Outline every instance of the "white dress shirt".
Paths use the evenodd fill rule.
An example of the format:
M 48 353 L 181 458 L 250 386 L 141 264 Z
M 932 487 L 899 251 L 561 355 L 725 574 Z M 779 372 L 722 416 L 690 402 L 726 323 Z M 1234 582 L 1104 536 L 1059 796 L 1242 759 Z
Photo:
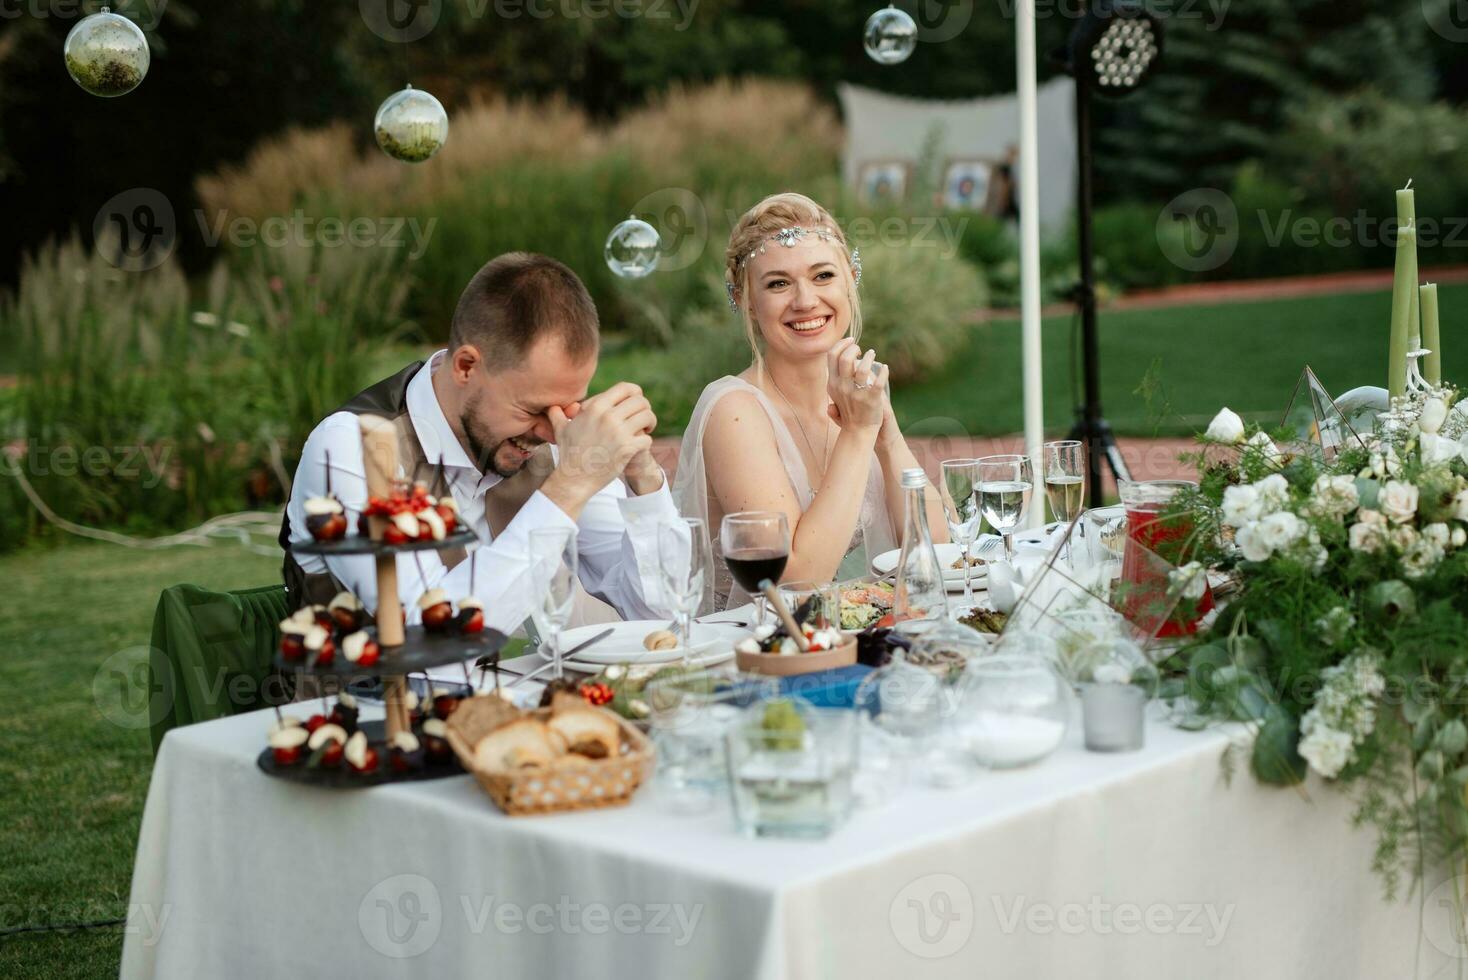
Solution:
M 410 625 L 421 621 L 417 601 L 429 588 L 443 588 L 455 603 L 470 593 L 470 569 L 474 568 L 474 594 L 483 603 L 486 626 L 510 635 L 537 607 L 551 573 L 543 568 L 534 581 L 527 552 L 532 529 L 564 527 L 576 533 L 580 581 L 589 593 L 609 603 L 626 619 L 664 618 L 672 614 L 659 597 L 657 526 L 679 518 L 666 481 L 656 492 L 630 497 L 620 479 L 615 479 L 590 499 L 576 522 L 538 489 L 498 536 L 493 538 L 485 516 L 485 493 L 502 479 L 494 473 L 480 473 L 452 432 L 432 386 L 432 375 L 447 355 L 441 350 L 408 382 L 405 405 L 428 464 L 436 470 L 439 463 L 459 511 L 459 522 L 476 532 L 482 544 L 470 547 L 470 558 L 447 570 L 436 551 L 426 550 L 397 556 L 400 599 Z M 304 510 L 305 499 L 326 494 L 325 461 L 330 452 L 332 491 L 347 510 L 352 532 L 367 500 L 359 416 L 340 411 L 322 420 L 306 441 L 287 505 L 292 541 L 310 541 Z M 330 572 L 373 611 L 377 596 L 374 558 L 370 556 L 295 556 L 307 573 Z

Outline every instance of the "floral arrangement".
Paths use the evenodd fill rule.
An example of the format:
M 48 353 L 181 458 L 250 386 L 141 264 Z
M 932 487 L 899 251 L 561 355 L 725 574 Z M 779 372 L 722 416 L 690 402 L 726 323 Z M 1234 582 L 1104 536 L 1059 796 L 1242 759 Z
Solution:
M 1172 703 L 1179 723 L 1193 728 L 1221 718 L 1251 723 L 1249 765 L 1256 778 L 1275 784 L 1301 783 L 1311 771 L 1356 795 L 1358 821 L 1373 825 L 1380 833 L 1374 863 L 1391 895 L 1404 870 L 1419 878 L 1422 862 L 1468 858 L 1468 465 L 1468 407 L 1450 387 L 1433 387 L 1396 401 L 1372 434 L 1353 436 L 1329 459 L 1319 443 L 1280 447 L 1267 431 L 1250 430 L 1227 408 L 1218 414 L 1201 440 L 1199 490 L 1179 496 L 1172 508 L 1193 522 L 1184 558 L 1229 572 L 1239 588 L 1165 664 L 1170 673 L 1160 693 Z

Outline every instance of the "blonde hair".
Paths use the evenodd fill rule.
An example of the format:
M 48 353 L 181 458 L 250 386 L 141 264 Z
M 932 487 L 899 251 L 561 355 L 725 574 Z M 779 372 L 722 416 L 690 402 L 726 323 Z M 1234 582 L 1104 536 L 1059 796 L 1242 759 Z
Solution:
M 800 227 L 810 230 L 823 228 L 830 233 L 830 239 L 845 257 L 845 274 L 851 317 L 849 332 L 854 339 L 860 339 L 862 319 L 852 262 L 852 250 L 844 232 L 831 214 L 823 207 L 807 196 L 792 191 L 767 196 L 744 214 L 732 229 L 726 253 L 725 281 L 732 287 L 731 297 L 737 302 L 757 372 L 763 372 L 763 360 L 758 328 L 749 299 L 749 255 L 782 229 Z

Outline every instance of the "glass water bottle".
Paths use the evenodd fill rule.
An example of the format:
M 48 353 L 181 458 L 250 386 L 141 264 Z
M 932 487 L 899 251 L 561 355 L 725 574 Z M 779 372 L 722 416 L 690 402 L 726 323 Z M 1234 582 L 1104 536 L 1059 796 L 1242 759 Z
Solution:
M 903 469 L 901 483 L 905 498 L 905 520 L 898 566 L 894 604 L 894 621 L 899 622 L 914 620 L 943 620 L 948 613 L 943 570 L 939 562 L 928 524 L 925 502 L 926 476 L 921 468 Z

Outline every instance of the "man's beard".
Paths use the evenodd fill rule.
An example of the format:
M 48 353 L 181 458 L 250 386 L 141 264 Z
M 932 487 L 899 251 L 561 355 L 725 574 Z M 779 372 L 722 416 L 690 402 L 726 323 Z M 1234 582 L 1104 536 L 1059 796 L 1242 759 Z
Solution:
M 474 406 L 470 406 L 461 415 L 461 430 L 464 432 L 471 458 L 481 472 L 490 471 L 502 478 L 508 479 L 518 474 L 528 460 L 518 461 L 510 465 L 501 465 L 498 460 L 499 451 L 509 443 L 508 439 L 500 440 L 494 443 L 492 447 L 486 448 L 489 437 L 477 432 L 471 412 Z M 522 441 L 540 443 L 532 437 L 521 436 Z

